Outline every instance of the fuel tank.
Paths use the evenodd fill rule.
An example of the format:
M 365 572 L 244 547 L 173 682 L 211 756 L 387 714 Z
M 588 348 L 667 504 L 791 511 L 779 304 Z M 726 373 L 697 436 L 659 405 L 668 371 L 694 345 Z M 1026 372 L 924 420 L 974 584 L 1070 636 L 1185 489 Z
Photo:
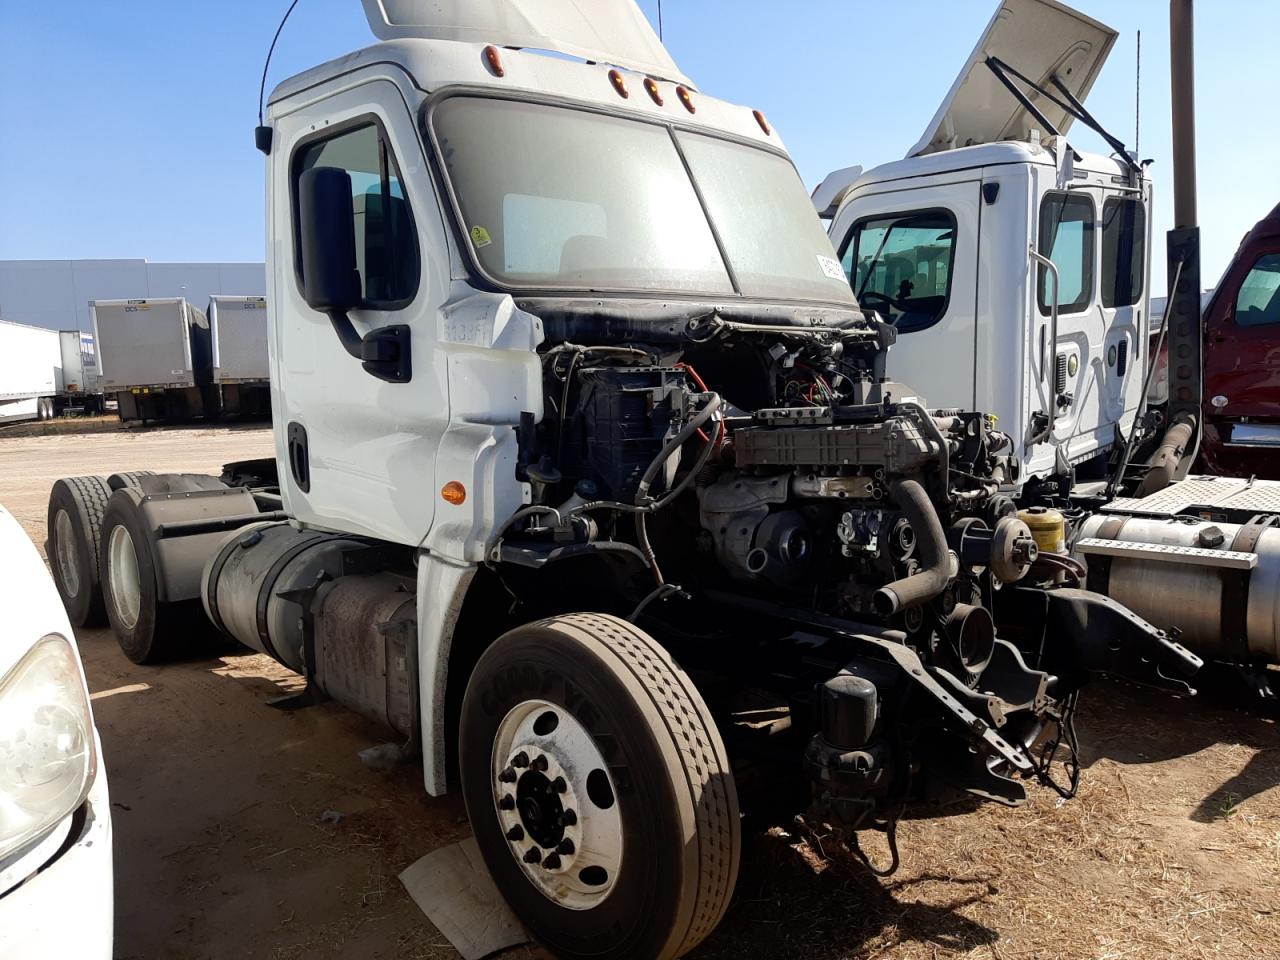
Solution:
M 1161 628 L 1181 630 L 1180 642 L 1204 658 L 1235 662 L 1280 663 L 1280 528 L 1263 524 L 1218 522 L 1183 516 L 1159 518 L 1097 514 L 1084 521 L 1072 542 L 1072 555 L 1088 564 L 1088 588 L 1107 595 Z

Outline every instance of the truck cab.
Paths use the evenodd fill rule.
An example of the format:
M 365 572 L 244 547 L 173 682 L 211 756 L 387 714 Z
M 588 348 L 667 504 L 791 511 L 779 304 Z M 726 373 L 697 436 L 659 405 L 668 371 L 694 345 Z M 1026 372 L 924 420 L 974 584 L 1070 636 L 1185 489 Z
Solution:
M 1199 455 L 1206 472 L 1280 479 L 1280 235 L 1280 204 L 1247 233 L 1204 310 L 1204 396 L 1205 426 Z
M 859 303 L 882 314 L 898 331 L 887 367 L 894 379 L 922 392 L 937 407 L 987 410 L 1012 437 L 1020 469 L 1016 485 L 1071 468 L 1086 477 L 1132 426 L 1141 399 L 1149 289 L 1151 179 L 1128 157 L 1078 152 L 1065 137 L 1075 116 L 1049 99 L 1055 77 L 1081 105 L 1115 40 L 1115 31 L 1070 9 L 1040 0 L 1008 0 L 997 12 L 921 140 L 904 159 L 828 182 L 814 194 L 831 219 L 830 234 Z M 1013 87 L 1030 94 L 1021 104 Z

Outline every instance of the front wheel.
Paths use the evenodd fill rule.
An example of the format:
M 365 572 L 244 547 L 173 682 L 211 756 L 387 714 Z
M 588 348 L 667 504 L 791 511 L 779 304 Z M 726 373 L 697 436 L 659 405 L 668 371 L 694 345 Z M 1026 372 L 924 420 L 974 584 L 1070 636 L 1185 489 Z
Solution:
M 695 686 L 660 644 L 630 623 L 602 614 L 574 614 L 525 625 L 504 635 L 483 654 L 470 679 L 463 701 L 459 743 L 463 793 L 477 842 L 499 889 L 525 925 L 560 958 L 676 958 L 692 949 L 716 926 L 728 905 L 739 867 L 740 833 L 736 790 L 721 737 Z

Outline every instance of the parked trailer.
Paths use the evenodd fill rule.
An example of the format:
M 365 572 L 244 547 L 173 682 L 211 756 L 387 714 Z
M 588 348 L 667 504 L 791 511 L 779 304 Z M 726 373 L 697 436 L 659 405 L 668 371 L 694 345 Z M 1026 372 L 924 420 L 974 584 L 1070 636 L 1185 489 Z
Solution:
M 53 330 L 0 320 L 0 423 L 31 419 L 50 419 L 56 412 L 56 398 L 60 391 L 62 356 L 59 333 Z
M 212 345 L 212 377 L 219 394 L 221 412 L 225 416 L 265 417 L 270 415 L 270 382 L 267 329 L 267 305 L 264 297 L 248 296 L 212 296 L 207 311 Z
M 445 793 L 454 766 L 480 851 L 497 885 L 527 927 L 558 957 L 670 960 L 695 948 L 728 908 L 740 857 L 739 786 L 747 807 L 782 804 L 844 829 L 893 829 L 906 804 L 972 797 L 1019 805 L 1029 777 L 1072 795 L 1079 771 L 1070 719 L 1090 668 L 1147 677 L 1193 674 L 1200 661 L 1111 599 L 1033 573 L 1040 548 L 997 492 L 1017 465 L 1012 440 L 979 411 L 931 411 L 883 373 L 894 329 L 858 306 L 779 138 L 760 113 L 693 90 L 631 0 L 521 5 L 364 0 L 378 44 L 284 82 L 271 96 L 256 141 L 268 156 L 268 235 L 277 459 L 230 465 L 221 478 L 192 475 L 60 479 L 49 498 L 50 561 L 75 622 L 106 613 L 124 653 L 140 663 L 164 659 L 211 625 L 307 677 L 300 704 L 327 697 L 377 720 L 422 759 L 425 789 Z M 1026 598 L 1025 608 L 991 607 L 996 590 Z M 459 265 L 452 284 L 437 283 L 440 264 Z
M 217 414 L 217 397 L 213 387 L 209 323 L 204 312 L 181 298 L 125 300 L 98 300 L 90 303 L 99 368 L 99 382 L 104 394 L 116 397 L 121 421 L 151 421 L 193 419 Z
M 96 356 L 96 345 L 92 334 L 77 330 L 63 330 L 58 332 L 60 344 L 61 362 L 59 387 L 60 391 L 57 403 L 59 410 L 78 408 L 86 413 L 100 412 L 102 408 L 102 399 L 98 375 Z

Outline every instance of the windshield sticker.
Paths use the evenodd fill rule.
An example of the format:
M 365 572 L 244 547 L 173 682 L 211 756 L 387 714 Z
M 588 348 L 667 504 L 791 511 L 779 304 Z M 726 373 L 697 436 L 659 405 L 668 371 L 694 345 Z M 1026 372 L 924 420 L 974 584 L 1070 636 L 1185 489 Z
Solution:
M 819 254 L 817 258 L 820 267 L 825 276 L 831 279 L 839 281 L 843 283 L 847 281 L 844 271 L 840 263 L 835 259 Z
M 489 232 L 482 226 L 477 225 L 472 227 L 470 234 L 470 238 L 475 248 L 482 248 L 491 244 L 492 242 Z

